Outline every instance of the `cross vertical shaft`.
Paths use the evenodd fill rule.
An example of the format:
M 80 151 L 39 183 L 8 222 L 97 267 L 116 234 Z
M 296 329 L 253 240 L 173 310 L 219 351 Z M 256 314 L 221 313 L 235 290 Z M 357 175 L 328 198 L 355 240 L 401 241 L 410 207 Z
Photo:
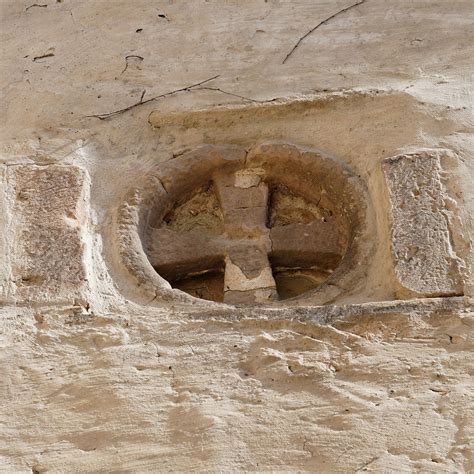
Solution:
M 267 255 L 271 252 L 271 242 L 269 236 L 269 230 L 266 225 L 268 206 L 268 187 L 257 174 L 242 171 L 231 175 L 218 174 L 214 175 L 214 182 L 223 213 L 225 232 L 229 241 L 225 256 L 224 295 L 224 302 L 233 304 L 260 303 L 271 301 L 277 299 L 276 285 Z

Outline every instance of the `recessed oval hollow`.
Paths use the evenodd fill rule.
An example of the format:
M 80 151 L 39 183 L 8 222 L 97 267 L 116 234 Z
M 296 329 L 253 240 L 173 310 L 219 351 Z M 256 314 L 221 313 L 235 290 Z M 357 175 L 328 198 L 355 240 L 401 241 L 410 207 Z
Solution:
M 364 189 L 355 174 L 341 162 L 318 151 L 303 151 L 292 145 L 282 144 L 267 144 L 256 147 L 248 153 L 237 147 L 206 146 L 158 166 L 149 180 L 154 183 L 143 188 L 139 206 L 147 206 L 137 216 L 136 234 L 140 242 L 142 255 L 147 261 L 145 272 L 155 284 L 156 289 L 192 301 L 197 298 L 232 304 L 277 304 L 282 301 L 289 303 L 306 300 L 324 303 L 324 294 L 329 289 L 334 293 L 335 282 L 352 274 L 351 265 L 361 252 L 359 243 L 365 220 Z M 165 280 L 174 289 L 170 292 Z

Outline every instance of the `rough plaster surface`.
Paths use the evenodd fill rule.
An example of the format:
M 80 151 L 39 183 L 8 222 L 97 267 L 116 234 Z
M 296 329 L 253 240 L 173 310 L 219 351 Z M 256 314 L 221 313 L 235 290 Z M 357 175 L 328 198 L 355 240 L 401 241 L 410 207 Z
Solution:
M 235 471 L 348 472 L 472 472 L 474 388 L 472 283 L 473 141 L 472 62 L 474 50 L 472 1 L 368 0 L 325 23 L 306 38 L 285 63 L 281 64 L 300 36 L 352 2 L 299 0 L 195 1 L 108 0 L 16 1 L 0 2 L 2 47 L 0 89 L 2 104 L 0 207 L 0 282 L 2 305 L 0 312 L 0 470 L 7 472 L 210 472 Z M 348 164 L 365 184 L 373 247 L 358 280 L 336 304 L 283 308 L 243 308 L 190 303 L 187 299 L 151 297 L 123 270 L 124 262 L 118 246 L 115 216 L 131 192 L 160 164 L 204 144 L 237 145 L 249 149 L 263 141 L 279 141 L 322 150 Z M 388 186 L 382 163 L 396 156 L 410 157 L 442 148 L 457 158 L 442 166 L 441 192 L 444 200 L 432 199 L 430 211 L 449 211 L 451 239 L 444 233 L 435 258 L 448 259 L 447 241 L 464 266 L 455 283 L 434 275 L 435 292 L 413 279 L 410 265 L 392 250 L 401 243 L 393 240 L 394 190 L 402 194 L 406 187 Z M 90 118 L 217 76 L 213 81 L 139 106 L 106 120 Z M 25 268 L 45 276 L 50 285 L 14 289 Z M 415 299 L 435 293 L 465 296 Z M 32 200 L 17 200 L 20 190 L 27 190 Z
M 71 317 L 66 310 L 35 313 L 27 309 L 2 314 L 3 344 L 8 349 L 4 368 L 1 462 L 4 471 L 99 472 L 122 471 L 142 472 L 248 470 L 277 470 L 331 472 L 353 472 L 365 469 L 374 472 L 470 472 L 472 464 L 472 371 L 473 317 L 452 303 L 437 310 L 425 306 L 422 316 L 414 310 L 370 313 L 367 307 L 348 319 L 330 318 L 332 325 L 316 324 L 310 320 L 292 321 L 289 313 L 276 320 L 217 320 L 207 315 L 192 321 L 181 321 L 173 313 L 151 310 L 87 317 Z

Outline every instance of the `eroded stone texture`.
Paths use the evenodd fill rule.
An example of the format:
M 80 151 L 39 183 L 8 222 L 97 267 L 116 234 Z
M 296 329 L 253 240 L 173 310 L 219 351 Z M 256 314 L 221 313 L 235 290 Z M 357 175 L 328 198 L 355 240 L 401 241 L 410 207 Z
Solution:
M 165 321 L 170 309 L 132 308 L 125 315 L 93 316 L 86 321 L 52 310 L 38 313 L 22 308 L 14 314 L 0 312 L 1 346 L 6 348 L 8 363 L 3 364 L 2 375 L 6 395 L 0 413 L 0 471 L 5 472 L 207 472 L 409 473 L 472 473 L 473 431 L 472 381 L 473 315 L 466 313 L 460 300 L 447 298 L 434 301 L 419 301 L 382 308 L 368 304 L 357 308 L 323 307 L 306 309 L 306 317 L 287 309 L 226 311 L 203 311 L 198 320 Z
M 77 303 L 86 298 L 88 284 L 87 279 L 85 247 L 86 229 L 88 214 L 87 204 L 88 198 L 89 182 L 85 171 L 79 167 L 50 165 L 42 167 L 34 166 L 13 166 L 9 168 L 8 177 L 14 198 L 13 212 L 14 218 L 16 247 L 12 259 L 12 273 L 16 289 L 16 298 L 21 301 L 62 302 Z
M 456 151 L 463 165 L 452 172 L 460 183 L 456 199 L 465 231 L 473 236 L 474 172 L 472 61 L 474 53 L 472 0 L 332 1 L 179 1 L 3 0 L 1 4 L 2 54 L 0 81 L 2 98 L 1 164 L 79 163 L 90 172 L 93 188 L 95 255 L 86 265 L 90 274 L 111 273 L 94 292 L 95 300 L 106 296 L 107 306 L 88 317 L 78 317 L 62 304 L 39 308 L 18 301 L 0 308 L 0 472 L 36 474 L 64 473 L 147 472 L 450 473 L 474 473 L 473 315 L 462 297 L 426 298 L 394 301 L 388 201 L 380 160 L 407 151 L 439 145 Z M 158 163 L 178 164 L 182 154 L 203 144 L 235 143 L 247 150 L 264 139 L 320 148 L 345 161 L 366 184 L 377 223 L 358 242 L 377 244 L 375 250 L 358 259 L 369 264 L 351 281 L 338 278 L 337 284 L 352 291 L 342 297 L 334 286 L 330 304 L 317 307 L 231 307 L 203 301 L 200 313 L 161 281 L 144 255 L 138 254 L 140 235 L 131 233 L 152 206 L 168 196 L 157 180 L 150 196 L 130 191 L 118 223 L 110 224 L 130 188 L 139 188 Z M 315 188 L 320 206 L 312 209 L 291 195 L 272 192 L 270 225 L 305 224 L 331 203 Z M 6 190 L 7 208 L 1 219 L 8 277 L 13 249 L 24 244 L 11 236 L 13 193 Z M 182 232 L 198 221 L 212 231 L 222 224 L 213 206 L 185 221 L 170 219 Z M 109 112 L 217 76 L 213 82 L 134 107 L 103 121 L 89 115 Z M 195 295 L 222 301 L 221 275 L 211 275 Z M 321 22 L 325 23 L 305 37 L 285 65 L 281 63 L 296 41 Z M 239 187 L 257 186 L 259 181 L 243 172 L 238 179 Z M 182 279 L 174 286 L 186 290 L 191 282 Z M 308 160 L 300 157 L 301 169 L 308 170 Z M 286 270 L 277 270 L 277 287 Z M 170 180 L 162 182 L 171 193 Z
M 360 230 L 363 202 L 361 189 L 356 186 L 356 178 L 348 168 L 318 152 L 303 152 L 294 145 L 269 143 L 257 146 L 248 153 L 234 146 L 205 146 L 156 167 L 154 173 L 165 188 L 159 200 L 146 199 L 139 207 L 153 217 L 136 226 L 129 226 L 130 233 L 141 236 L 150 265 L 175 288 L 183 289 L 193 296 L 217 294 L 217 301 L 234 304 L 269 303 L 297 296 L 320 288 L 322 283 L 330 278 L 347 253 L 346 267 L 358 246 L 356 235 Z M 139 193 L 152 195 L 152 189 L 144 185 Z M 133 252 L 140 253 L 140 248 L 132 247 Z M 128 254 L 131 248 L 128 244 L 124 250 Z M 354 260 L 351 267 L 356 267 L 360 264 Z M 221 284 L 224 290 L 214 291 Z
M 10 288 L 9 276 L 8 253 L 8 229 L 10 225 L 7 209 L 8 205 L 7 204 L 6 166 L 0 166 L 0 221 L 2 225 L 3 232 L 0 233 L 0 299 L 6 299 Z
M 438 152 L 423 152 L 396 156 L 384 161 L 383 166 L 391 203 L 392 223 L 392 254 L 396 277 L 403 290 L 419 295 L 436 296 L 462 294 L 463 290 L 461 275 L 462 260 L 457 256 L 453 246 L 450 225 L 450 214 L 446 202 L 446 193 L 442 186 L 440 161 Z

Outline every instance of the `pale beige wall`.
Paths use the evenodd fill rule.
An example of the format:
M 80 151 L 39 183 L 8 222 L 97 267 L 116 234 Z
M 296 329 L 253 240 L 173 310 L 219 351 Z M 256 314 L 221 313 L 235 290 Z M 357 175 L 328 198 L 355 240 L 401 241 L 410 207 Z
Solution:
M 165 304 L 151 305 L 128 298 L 135 291 L 126 275 L 113 270 L 117 258 L 111 219 L 126 190 L 158 163 L 203 143 L 235 143 L 249 147 L 262 140 L 282 140 L 323 149 L 362 169 L 374 191 L 382 184 L 380 163 L 384 158 L 421 149 L 451 149 L 457 157 L 451 175 L 464 234 L 472 233 L 474 147 L 472 86 L 473 8 L 472 1 L 367 0 L 321 25 L 281 64 L 298 39 L 317 24 L 352 3 L 341 1 L 182 1 L 60 0 L 28 1 L 1 1 L 1 182 L 0 215 L 3 231 L 0 241 L 1 284 L 0 347 L 1 360 L 0 469 L 9 472 L 110 472 L 270 470 L 333 472 L 468 472 L 472 470 L 473 408 L 472 316 L 467 299 L 429 300 L 307 310 L 302 313 L 229 310 L 222 313 L 211 308 L 191 317 L 192 310 Z M 74 248 L 85 275 L 79 282 L 65 278 L 61 290 L 38 299 L 19 289 L 16 261 L 24 262 L 25 242 L 45 241 L 39 232 L 43 195 L 38 190 L 39 209 L 26 225 L 18 198 L 21 169 L 56 170 L 51 165 L 63 165 L 84 178 L 75 190 L 58 191 L 57 199 L 69 202 L 76 212 L 66 222 L 57 206 L 47 213 L 62 238 L 71 236 L 64 248 Z M 249 104 L 254 100 L 316 98 L 350 96 L 350 101 L 332 100 L 307 116 L 268 116 L 261 122 L 207 124 L 198 118 L 189 126 L 182 121 L 192 111 Z M 87 116 L 110 112 L 147 99 L 215 77 L 208 89 L 179 92 L 105 120 Z M 58 255 L 43 268 L 64 271 L 68 260 Z M 388 218 L 379 205 L 379 223 Z M 473 285 L 467 280 L 464 292 L 471 294 Z M 464 248 L 468 268 L 473 256 Z M 58 240 L 46 231 L 54 246 Z

